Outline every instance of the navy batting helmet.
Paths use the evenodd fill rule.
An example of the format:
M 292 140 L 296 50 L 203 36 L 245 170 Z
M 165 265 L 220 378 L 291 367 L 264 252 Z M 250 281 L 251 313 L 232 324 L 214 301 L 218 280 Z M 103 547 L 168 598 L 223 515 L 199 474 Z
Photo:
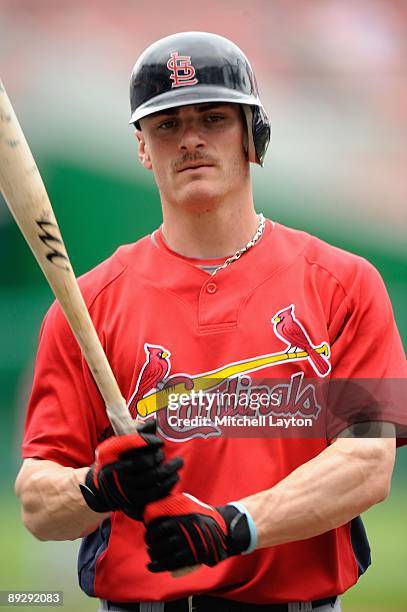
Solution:
M 139 127 L 139 120 L 151 114 L 171 108 L 186 105 L 211 102 L 229 102 L 243 105 L 248 127 L 248 152 L 249 160 L 262 165 L 270 139 L 271 131 L 270 123 L 261 103 L 254 73 L 248 60 L 242 51 L 231 41 L 221 36 L 205 32 L 182 32 L 163 38 L 149 46 L 141 55 L 135 65 L 131 76 L 130 87 L 131 115 L 130 123 Z

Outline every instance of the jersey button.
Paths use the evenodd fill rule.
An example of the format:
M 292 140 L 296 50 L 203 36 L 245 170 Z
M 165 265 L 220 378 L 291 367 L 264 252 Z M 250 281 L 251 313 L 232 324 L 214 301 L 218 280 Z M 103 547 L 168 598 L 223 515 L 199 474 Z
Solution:
M 212 294 L 214 294 L 217 290 L 217 286 L 215 283 L 211 282 L 207 284 L 206 289 L 207 293 Z

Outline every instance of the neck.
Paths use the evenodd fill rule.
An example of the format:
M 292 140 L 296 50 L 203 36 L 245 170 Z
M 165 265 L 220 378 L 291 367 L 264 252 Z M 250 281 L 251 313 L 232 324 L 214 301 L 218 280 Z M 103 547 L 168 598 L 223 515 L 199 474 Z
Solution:
M 163 219 L 162 232 L 165 240 L 170 249 L 186 257 L 205 258 L 227 257 L 232 255 L 241 248 L 254 236 L 259 224 L 259 220 L 254 208 L 251 196 L 249 200 L 244 203 L 233 202 L 229 206 L 223 201 L 221 206 L 197 210 L 189 210 L 185 208 L 179 208 L 167 207 L 163 202 Z

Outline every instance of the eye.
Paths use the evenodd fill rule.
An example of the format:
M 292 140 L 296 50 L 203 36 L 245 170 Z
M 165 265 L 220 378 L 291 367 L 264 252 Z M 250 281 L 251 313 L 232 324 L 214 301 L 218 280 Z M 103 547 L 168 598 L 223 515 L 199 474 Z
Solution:
M 224 115 L 220 114 L 216 113 L 218 114 L 212 114 L 208 115 L 205 119 L 208 123 L 216 123 L 221 121 L 224 119 Z
M 168 120 L 163 121 L 158 124 L 157 129 L 164 130 L 168 130 L 176 126 L 176 120 L 174 119 L 166 119 Z

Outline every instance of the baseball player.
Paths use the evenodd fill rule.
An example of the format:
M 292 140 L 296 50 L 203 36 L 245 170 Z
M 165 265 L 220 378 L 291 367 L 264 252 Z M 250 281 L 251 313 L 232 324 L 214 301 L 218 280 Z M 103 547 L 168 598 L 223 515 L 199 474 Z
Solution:
M 132 416 L 148 416 L 138 433 L 114 437 L 96 386 L 57 303 L 50 308 L 42 327 L 23 443 L 24 462 L 16 483 L 26 527 L 40 540 L 82 539 L 78 562 L 79 583 L 84 592 L 101 600 L 101 610 L 130 611 L 271 611 L 340 610 L 340 594 L 354 585 L 370 564 L 370 552 L 360 513 L 388 496 L 396 449 L 395 423 L 405 425 L 407 419 L 386 406 L 372 418 L 369 403 L 356 402 L 361 420 L 375 426 L 375 437 L 352 437 L 352 425 L 336 414 L 330 427 L 319 397 L 319 386 L 333 380 L 378 380 L 406 378 L 407 366 L 387 293 L 379 274 L 367 261 L 255 213 L 249 163 L 263 164 L 270 137 L 270 123 L 260 101 L 255 77 L 245 54 L 229 40 L 213 34 L 187 31 L 164 38 L 147 48 L 136 63 L 131 78 L 131 123 L 135 126 L 140 163 L 154 174 L 161 200 L 164 224 L 150 235 L 118 249 L 115 254 L 80 279 L 82 292 Z M 307 436 L 302 433 L 307 421 L 318 428 L 318 435 Z M 180 577 L 170 573 L 191 566 L 195 569 Z

